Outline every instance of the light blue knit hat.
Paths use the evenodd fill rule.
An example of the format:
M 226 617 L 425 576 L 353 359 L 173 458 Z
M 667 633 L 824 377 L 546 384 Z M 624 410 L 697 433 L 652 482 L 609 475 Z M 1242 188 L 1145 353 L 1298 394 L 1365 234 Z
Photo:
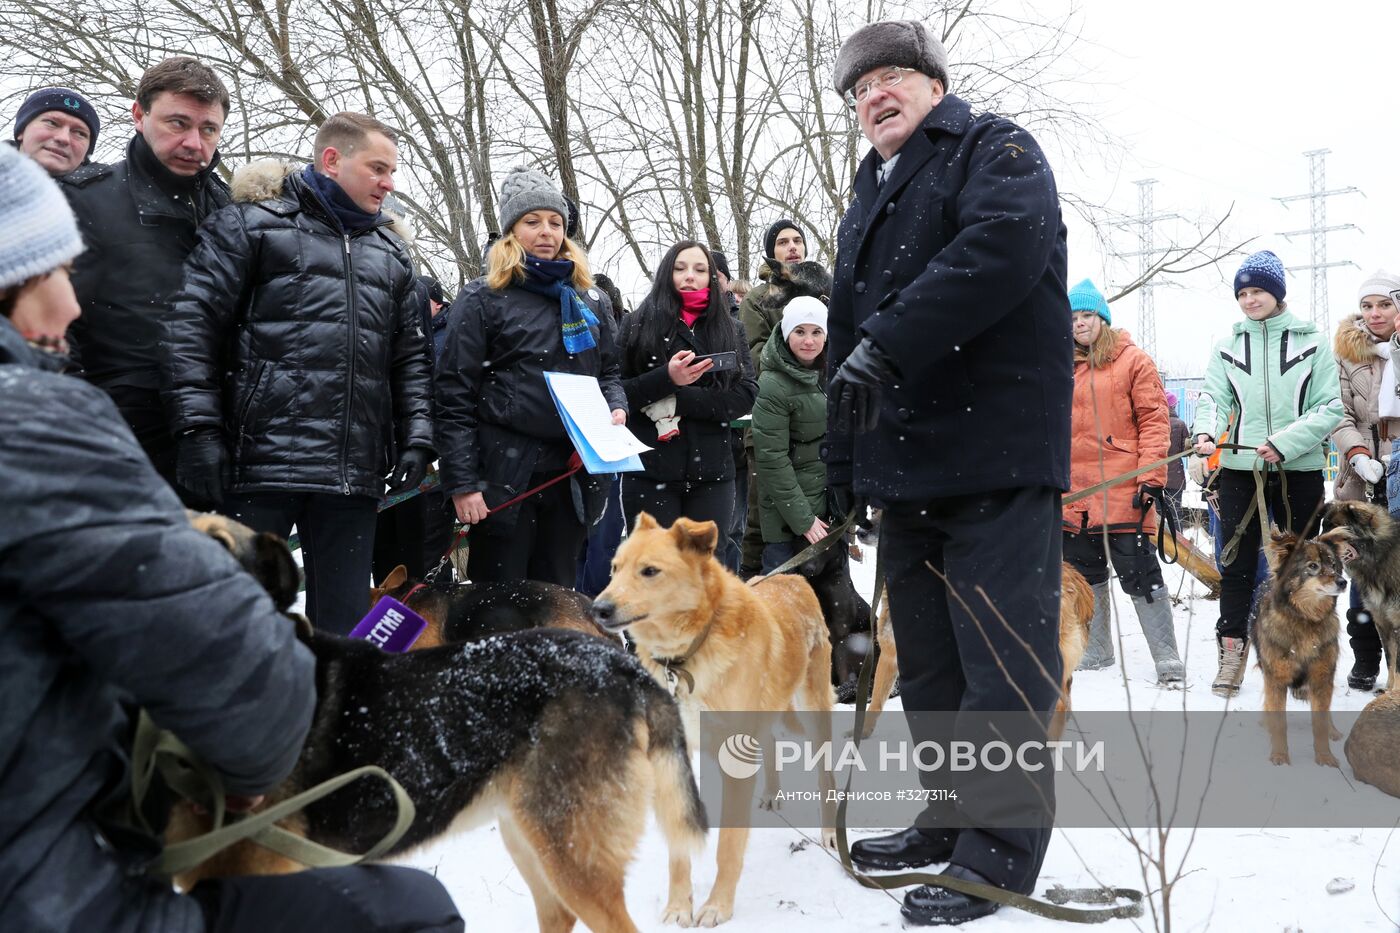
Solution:
M 84 247 L 74 216 L 59 187 L 38 164 L 12 146 L 0 145 L 0 289 L 8 289 L 50 272 L 79 255 Z
M 1071 288 L 1068 293 L 1071 312 L 1082 311 L 1090 311 L 1098 314 L 1106 324 L 1111 324 L 1111 315 L 1108 303 L 1103 295 L 1090 279 L 1086 278 Z

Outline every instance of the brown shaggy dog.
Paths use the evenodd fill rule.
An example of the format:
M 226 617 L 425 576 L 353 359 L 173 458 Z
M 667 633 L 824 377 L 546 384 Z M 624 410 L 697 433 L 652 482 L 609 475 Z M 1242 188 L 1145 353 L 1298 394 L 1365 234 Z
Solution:
M 1386 693 L 1396 690 L 1397 658 L 1400 654 L 1400 526 L 1391 517 L 1385 507 L 1358 501 L 1333 502 L 1323 511 L 1321 539 L 1336 542 L 1343 561 L 1354 585 L 1360 587 L 1363 603 L 1372 618 L 1384 651 L 1386 663 Z
M 1298 541 L 1296 534 L 1274 531 L 1264 548 L 1271 574 L 1268 589 L 1260 601 L 1254 631 L 1254 643 L 1264 680 L 1264 716 L 1271 743 L 1271 763 L 1289 764 L 1285 715 L 1288 688 L 1307 687 L 1307 697 L 1311 705 L 1315 761 L 1320 765 L 1339 767 L 1328 740 L 1341 738 L 1331 724 L 1330 711 L 1338 652 L 1339 623 L 1336 612 L 1336 599 L 1345 589 L 1342 563 L 1336 543 L 1320 539 Z
M 1093 590 L 1080 573 L 1068 564 L 1062 564 L 1062 586 L 1060 600 L 1060 628 L 1059 643 L 1063 667 L 1061 691 L 1049 730 L 1051 740 L 1058 740 L 1063 733 L 1066 718 L 1071 709 L 1072 676 L 1086 650 L 1094 604 Z M 880 654 L 876 670 L 865 735 L 869 736 L 873 730 L 873 717 L 878 714 L 889 697 L 897 670 L 897 652 L 887 600 L 881 600 L 878 630 Z
M 612 582 L 594 601 L 594 617 L 608 631 L 628 630 L 644 666 L 675 691 L 691 736 L 695 737 L 699 710 L 783 712 L 800 708 L 829 713 L 833 704 L 830 639 L 817 598 L 805 578 L 791 574 L 769 577 L 749 587 L 713 557 L 719 530 L 714 522 L 697 523 L 681 517 L 667 530 L 644 512 L 614 558 Z M 717 878 L 707 902 L 693 914 L 689 857 L 672 858 L 669 897 L 663 921 L 710 927 L 730 919 L 748 835 L 746 826 L 720 829 Z M 824 843 L 834 846 L 834 808 L 823 793 Z M 834 782 L 827 772 L 822 787 L 833 790 Z

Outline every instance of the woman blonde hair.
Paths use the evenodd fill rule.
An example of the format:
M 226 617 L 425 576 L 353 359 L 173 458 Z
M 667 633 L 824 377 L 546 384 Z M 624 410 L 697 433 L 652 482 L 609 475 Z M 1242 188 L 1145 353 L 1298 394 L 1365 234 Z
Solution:
M 1074 349 L 1076 360 L 1087 360 L 1090 367 L 1094 369 L 1101 368 L 1112 361 L 1112 354 L 1116 344 L 1118 331 L 1105 323 L 1100 329 L 1097 337 L 1087 348 L 1075 342 Z
M 512 232 L 508 232 L 492 244 L 488 254 L 488 264 L 486 282 L 489 288 L 499 291 L 525 280 L 525 250 Z M 573 260 L 574 268 L 571 281 L 574 289 L 578 291 L 592 287 L 594 283 L 584 248 L 566 236 L 556 258 L 562 260 Z

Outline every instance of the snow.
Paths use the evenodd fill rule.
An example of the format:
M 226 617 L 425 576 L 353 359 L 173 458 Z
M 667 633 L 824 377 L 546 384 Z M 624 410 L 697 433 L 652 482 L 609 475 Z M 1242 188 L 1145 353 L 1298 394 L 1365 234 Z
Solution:
M 1400 838 L 1394 827 L 1335 830 L 1241 829 L 1173 830 L 1167 838 L 1168 864 L 1182 875 L 1172 890 L 1171 930 L 1394 931 L 1400 928 Z M 722 928 L 737 933 L 763 933 L 780 928 L 827 933 L 900 929 L 899 892 L 868 891 L 846 878 L 834 857 L 793 830 L 752 830 L 733 919 Z M 422 848 L 402 861 L 434 872 L 446 884 L 471 930 L 532 931 L 538 928 L 529 891 L 504 848 L 494 824 Z M 1215 671 L 1214 625 L 1217 603 L 1203 599 L 1204 588 L 1177 567 L 1165 567 L 1167 586 L 1180 600 L 1174 611 L 1189 685 L 1184 692 L 1157 689 L 1151 659 L 1128 598 L 1115 587 L 1115 618 L 1122 623 L 1127 679 L 1135 709 L 1218 709 L 1223 702 L 1209 691 Z M 1165 929 L 1156 879 L 1144 876 L 1133 843 L 1112 829 L 1056 829 L 1038 884 L 1037 896 L 1056 883 L 1073 888 L 1106 884 L 1152 891 L 1155 909 L 1137 920 L 1114 920 L 1099 930 Z M 676 929 L 659 923 L 667 888 L 667 852 L 659 830 L 650 822 L 625 886 L 628 910 L 642 931 Z M 1125 687 L 1119 666 L 1075 675 L 1073 702 L 1081 710 L 1123 709 Z M 1059 924 L 1007 909 L 970 926 L 979 933 L 1065 928 Z M 1345 687 L 1352 656 L 1344 634 L 1333 708 L 1359 711 L 1372 697 Z M 702 904 L 714 879 L 717 832 L 711 831 L 706 851 L 692 862 L 696 905 Z M 1235 709 L 1261 709 L 1262 683 L 1252 663 Z M 858 585 L 868 595 L 873 577 L 873 554 L 869 548 L 864 563 L 851 565 Z M 1379 808 L 1392 799 L 1353 779 L 1358 793 L 1374 794 Z M 1304 747 L 1295 754 L 1293 768 L 1315 768 Z M 1155 846 L 1155 832 L 1136 832 L 1138 844 Z M 1352 779 L 1339 743 L 1333 744 L 1347 779 Z M 852 839 L 873 833 L 852 831 Z M 1290 709 L 1306 707 L 1290 699 Z

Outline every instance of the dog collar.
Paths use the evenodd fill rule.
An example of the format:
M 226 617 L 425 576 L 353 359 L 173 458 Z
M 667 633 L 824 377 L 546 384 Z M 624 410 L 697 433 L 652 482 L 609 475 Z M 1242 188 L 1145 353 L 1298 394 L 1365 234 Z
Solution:
M 666 675 L 668 688 L 673 695 L 677 692 L 678 681 L 683 681 L 687 688 L 687 692 L 692 694 L 696 691 L 693 677 L 683 666 L 698 650 L 706 640 L 713 626 L 712 620 L 692 642 L 688 648 L 681 656 L 673 658 L 660 658 L 652 655 L 652 662 L 661 666 Z

